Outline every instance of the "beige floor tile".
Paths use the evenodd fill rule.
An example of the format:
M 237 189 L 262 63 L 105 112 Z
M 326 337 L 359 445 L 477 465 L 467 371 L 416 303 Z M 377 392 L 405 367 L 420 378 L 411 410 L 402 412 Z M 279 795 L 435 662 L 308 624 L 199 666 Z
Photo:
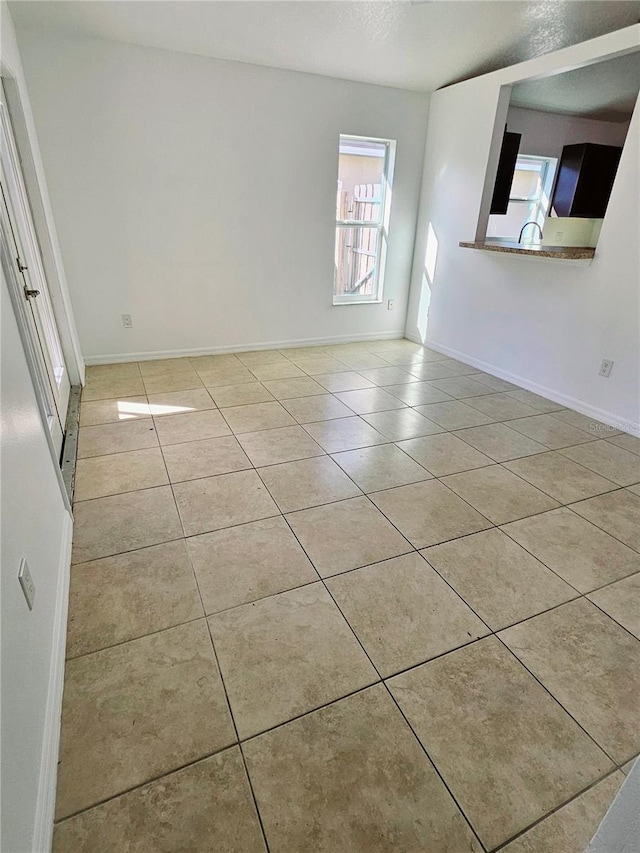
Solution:
M 88 378 L 82 393 L 82 402 L 145 395 L 146 391 L 141 374 L 129 376 L 115 377 L 107 376 L 103 378 L 92 379 Z
M 433 480 L 405 486 L 371 494 L 371 499 L 379 508 L 415 547 L 421 548 L 491 527 L 491 523 L 439 482 Z
M 412 551 L 411 545 L 367 499 L 363 497 L 333 503 L 289 514 L 287 520 L 320 575 L 326 577 Z
M 381 444 L 388 443 L 388 439 L 361 418 L 356 416 L 334 419 L 327 421 L 305 424 L 305 429 L 327 453 L 333 453 Z
M 572 505 L 574 511 L 635 550 L 640 552 L 640 497 L 627 490 L 620 490 L 589 499 Z
M 293 417 L 300 423 L 309 423 L 340 418 L 350 417 L 354 414 L 347 406 L 331 394 L 318 394 L 313 396 L 285 400 L 281 403 Z
M 467 502 L 482 512 L 493 524 L 501 524 L 558 507 L 556 501 L 501 466 L 494 465 L 489 467 L 457 474 L 443 478 L 443 482 Z
M 239 440 L 254 466 L 258 467 L 303 459 L 323 455 L 324 451 L 299 425 L 267 430 L 262 430 L 252 433 L 244 433 L 239 436 Z
M 193 620 L 204 615 L 198 591 L 184 541 L 179 540 L 73 566 L 71 572 L 67 634 L 67 657 L 75 657 Z
M 633 493 L 633 494 L 640 495 L 640 484 L 635 484 L 637 485 L 627 487 L 627 490 Z
M 358 371 L 365 369 L 370 369 L 388 366 L 389 362 L 372 352 L 362 352 L 356 352 L 349 354 L 340 354 L 340 361 L 350 369 Z
M 619 769 L 627 776 L 635 764 L 639 756 L 636 756 L 624 765 Z
M 165 446 L 162 451 L 171 483 L 174 483 L 231 473 L 253 467 L 250 461 L 235 437 L 231 435 L 217 438 L 188 442 Z
M 110 853 L 128 850 L 150 851 L 209 850 L 227 853 L 262 853 L 266 850 L 239 748 L 234 747 L 118 797 L 57 825 L 54 833 L 53 852 L 58 853 Z
M 251 371 L 259 381 L 284 379 L 296 377 L 301 377 L 305 375 L 302 370 L 287 359 L 281 362 L 250 366 Z
M 235 736 L 222 685 L 204 619 L 183 625 L 69 661 L 66 666 L 57 791 L 56 818 L 62 818 L 232 744 Z
M 638 725 L 638 697 L 640 693 L 640 642 L 587 600 L 581 598 L 501 632 L 500 637 L 523 663 L 611 757 L 620 765 L 640 751 L 640 729 Z
M 567 508 L 561 508 L 505 525 L 504 531 L 527 550 L 581 592 L 585 593 L 620 579 L 640 570 L 640 555 Z
M 498 392 L 503 392 L 511 390 L 518 390 L 518 386 L 501 378 L 482 372 L 480 372 L 471 374 L 471 378 L 481 383 Z
M 149 396 L 150 411 L 154 418 L 178 414 L 184 414 L 197 411 L 210 410 L 216 408 L 211 396 L 205 388 L 198 388 L 189 390 L 166 392 Z
M 360 371 L 363 376 L 372 382 L 377 386 L 389 386 L 401 384 L 413 383 L 418 381 L 416 377 L 401 368 L 397 366 L 388 366 L 369 369 Z
M 87 382 L 91 382 L 99 380 L 118 378 L 137 377 L 141 376 L 140 368 L 138 362 L 122 362 L 117 363 L 98 365 L 91 365 L 86 367 L 85 377 Z
M 247 433 L 263 429 L 272 429 L 285 426 L 293 426 L 297 423 L 279 402 L 267 402 L 248 405 L 225 408 L 223 412 L 224 417 L 235 434 Z
M 351 409 L 358 414 L 366 414 L 377 412 L 403 408 L 406 404 L 397 397 L 389 393 L 383 388 L 371 388 L 351 391 L 341 392 L 336 395 L 341 401 Z
M 629 434 L 622 434 L 608 438 L 608 440 L 613 444 L 633 453 L 640 455 L 640 438 Z
M 174 392 L 202 388 L 203 383 L 199 375 L 194 371 L 188 372 L 174 372 L 143 377 L 146 394 L 150 395 L 168 392 Z
M 549 414 L 537 414 L 533 416 L 510 421 L 509 426 L 519 432 L 535 440 L 551 449 L 558 449 L 590 442 L 594 439 L 583 431 L 572 426 Z
M 351 371 L 345 371 L 345 372 L 315 375 L 313 378 L 327 390 L 332 393 L 344 391 L 359 390 L 359 389 L 375 387 L 374 383 L 364 378 L 361 374 Z
M 257 366 L 261 366 L 275 364 L 286 364 L 289 360 L 277 350 L 256 350 L 236 353 L 236 357 L 241 363 L 250 368 Z
M 534 408 L 541 412 L 546 413 L 556 411 L 564 410 L 563 406 L 527 390 L 519 389 L 520 390 L 506 392 L 510 397 Z
M 173 491 L 184 530 L 185 536 L 191 536 L 277 515 L 278 509 L 258 475 L 252 469 L 174 484 Z
M 147 418 L 139 420 L 124 421 L 80 428 L 78 435 L 78 459 L 81 459 L 159 446 L 153 419 Z
M 222 367 L 234 367 L 240 370 L 243 366 L 234 353 L 219 353 L 192 357 L 188 358 L 191 365 L 197 372 L 205 371 Z
M 183 533 L 172 492 L 169 486 L 153 488 L 79 502 L 74 505 L 74 526 L 72 563 L 84 562 L 181 538 Z
M 386 351 L 384 354 L 384 360 L 390 364 L 396 366 L 403 366 L 406 370 L 406 367 L 411 365 L 420 364 L 424 361 L 424 352 L 413 352 L 400 350 L 396 352 L 392 351 Z
M 454 378 L 460 374 L 454 366 L 449 366 L 446 358 L 437 360 L 426 361 L 406 367 L 416 377 L 423 381 L 427 381 L 440 380 Z M 472 372 L 475 368 L 470 368 L 468 372 Z
M 459 400 L 451 400 L 447 402 L 432 403 L 418 408 L 421 414 L 448 430 L 461 429 L 467 427 L 482 425 L 493 422 L 494 418 L 487 415 Z
M 361 492 L 333 460 L 327 457 L 315 458 L 261 468 L 260 475 L 283 513 L 359 496 Z
M 461 398 L 468 398 L 487 394 L 487 386 L 477 382 L 468 376 L 463 375 L 439 380 L 433 380 L 432 385 L 436 388 L 443 391 L 456 399 Z
M 156 429 L 160 443 L 163 446 L 230 435 L 231 431 L 221 413 L 215 409 L 208 411 L 199 411 L 173 415 L 160 418 L 155 421 Z
M 586 787 L 613 767 L 608 759 L 582 730 L 495 637 L 489 637 L 391 679 L 388 685 L 427 752 L 486 847 L 491 850 Z
M 588 595 L 589 599 L 640 640 L 640 570 L 638 573 Z
M 332 457 L 362 490 L 366 493 L 408 484 L 431 478 L 431 474 L 396 446 L 392 444 L 388 444 L 338 453 Z
M 209 617 L 209 625 L 235 722 L 241 739 L 249 737 L 364 687 L 376 681 L 378 676 L 329 594 L 320 582 L 286 592 Z
M 568 503 L 580 500 L 615 489 L 616 485 L 558 452 L 549 452 L 523 458 L 504 463 L 505 467 L 562 503 Z
M 446 365 L 451 372 L 451 376 L 471 376 L 478 373 L 478 368 L 461 361 L 446 356 L 443 360 L 442 358 L 439 364 Z
M 235 363 L 237 364 L 223 365 L 200 370 L 199 375 L 205 386 L 210 389 L 222 386 L 227 386 L 247 382 L 254 383 L 256 378 L 252 372 L 247 368 L 242 366 L 240 362 Z
M 484 621 L 495 631 L 522 620 L 576 597 L 576 591 L 502 532 L 495 529 L 482 532 L 432 547 L 421 552 L 428 561 Z
M 501 462 L 538 453 L 545 452 L 548 448 L 501 423 L 497 423 L 464 429 L 456 432 L 457 436 L 497 462 Z
M 494 393 L 486 396 L 474 397 L 469 401 L 469 405 L 490 416 L 497 421 L 502 421 L 525 417 L 538 414 L 538 410 L 530 405 L 520 402 L 512 397 L 507 393 Z
M 169 374 L 192 373 L 194 370 L 189 358 L 183 358 L 154 359 L 139 362 L 138 366 L 143 378 L 160 376 L 164 376 Z
M 211 388 L 211 395 L 216 404 L 219 408 L 241 405 L 266 402 L 274 400 L 273 396 L 265 387 L 261 382 L 245 382 L 247 383 L 235 384 Z
M 391 441 L 400 441 L 444 431 L 442 427 L 410 408 L 405 408 L 391 411 L 374 413 L 362 416 L 362 419 L 372 426 Z
M 299 360 L 291 359 L 307 374 L 312 376 L 330 373 L 342 372 L 350 369 L 350 366 L 339 360 L 324 354 L 324 356 L 316 356 Z
M 562 449 L 562 453 L 577 462 L 620 485 L 630 485 L 640 482 L 640 457 L 636 454 L 630 452 L 607 441 L 594 441 L 584 445 Z
M 619 435 L 620 430 L 603 423 L 592 418 L 570 409 L 566 409 L 562 411 L 554 412 L 552 416 L 588 433 L 594 438 L 607 438 Z
M 382 686 L 375 686 L 247 742 L 244 747 L 249 772 L 271 850 L 294 853 L 435 853 L 480 853 L 481 848 L 390 697 Z
M 276 399 L 285 400 L 301 397 L 307 397 L 317 394 L 326 394 L 326 389 L 309 376 L 298 377 L 268 381 L 264 383 L 266 388 L 271 392 Z
M 106 400 L 88 401 L 83 400 L 80 410 L 80 427 L 86 427 L 96 425 L 149 418 L 152 414 L 146 396 L 135 396 Z
M 457 437 L 447 433 L 432 435 L 398 442 L 398 446 L 435 476 L 439 477 L 484 466 L 494 465 L 492 459 L 479 452 Z
M 328 354 L 324 346 L 307 346 L 305 347 L 289 347 L 278 350 L 284 356 L 291 361 L 316 357 L 327 357 Z
M 601 781 L 505 847 L 501 853 L 569 853 L 584 853 L 614 798 L 624 778 L 621 773 L 616 772 Z
M 147 449 L 81 459 L 76 464 L 74 496 L 75 501 L 80 501 L 168 484 L 169 480 L 160 448 L 156 447 Z
M 231 608 L 318 580 L 318 575 L 283 518 L 279 516 L 189 538 L 187 545 L 207 615 Z
M 384 389 L 388 392 L 392 394 L 410 406 L 418 406 L 453 400 L 451 396 L 433 387 L 429 382 L 418 381 L 410 384 L 388 386 Z
M 489 633 L 489 629 L 427 563 L 416 552 L 328 579 L 327 586 L 379 672 L 386 677 L 458 647 Z

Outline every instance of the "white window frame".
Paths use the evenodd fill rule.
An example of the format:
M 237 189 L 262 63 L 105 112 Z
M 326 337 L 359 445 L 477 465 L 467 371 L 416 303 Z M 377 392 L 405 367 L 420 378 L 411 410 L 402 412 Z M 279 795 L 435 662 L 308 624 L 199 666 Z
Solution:
M 332 286 L 333 306 L 379 303 L 383 302 L 384 278 L 386 262 L 391 203 L 395 159 L 396 141 L 394 140 L 345 134 L 339 134 L 338 156 L 340 152 L 340 146 L 343 141 L 368 143 L 372 142 L 385 145 L 386 149 L 384 159 L 381 192 L 379 207 L 380 215 L 377 221 L 355 220 L 342 220 L 336 219 L 336 229 L 357 228 L 372 228 L 378 232 L 377 243 L 377 254 L 375 266 L 373 294 L 368 295 L 356 294 L 352 295 L 335 293 L 335 274 Z M 366 146 L 361 153 L 366 154 Z
M 529 222 L 536 222 L 542 229 L 549 212 L 552 186 L 554 181 L 558 162 L 557 158 L 540 155 L 518 155 L 516 163 L 516 171 L 522 161 L 544 162 L 544 169 L 541 173 L 541 190 L 538 198 L 528 199 L 509 195 L 509 203 L 522 204 L 533 206 L 529 218 Z M 506 240 L 514 237 L 517 239 L 518 235 L 509 235 L 499 238 Z

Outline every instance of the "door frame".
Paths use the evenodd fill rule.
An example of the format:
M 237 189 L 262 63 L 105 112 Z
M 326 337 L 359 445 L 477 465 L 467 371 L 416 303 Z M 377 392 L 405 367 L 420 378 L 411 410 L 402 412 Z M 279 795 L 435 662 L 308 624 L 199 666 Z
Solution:
M 0 65 L 0 74 L 6 97 L 8 115 L 15 140 L 40 253 L 69 380 L 72 386 L 84 384 L 85 366 L 76 327 L 55 225 L 33 118 L 25 82 L 20 71 L 11 67 L 4 56 Z

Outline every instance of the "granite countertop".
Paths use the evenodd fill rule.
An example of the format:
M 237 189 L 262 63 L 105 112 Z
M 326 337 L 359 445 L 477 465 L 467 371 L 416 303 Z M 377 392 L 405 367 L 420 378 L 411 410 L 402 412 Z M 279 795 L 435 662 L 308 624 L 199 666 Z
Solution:
M 549 258 L 560 260 L 589 260 L 593 258 L 595 253 L 595 248 L 589 247 L 558 246 L 538 244 L 521 244 L 513 242 L 460 242 L 459 247 L 468 248 L 500 253 L 525 255 Z

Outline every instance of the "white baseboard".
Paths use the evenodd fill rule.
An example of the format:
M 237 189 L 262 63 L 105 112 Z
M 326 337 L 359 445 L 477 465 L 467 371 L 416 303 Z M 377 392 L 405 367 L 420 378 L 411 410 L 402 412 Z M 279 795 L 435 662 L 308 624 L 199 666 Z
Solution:
M 245 343 L 215 347 L 158 351 L 137 352 L 88 356 L 84 358 L 86 366 L 114 363 L 163 359 L 168 358 L 193 357 L 207 355 L 225 354 L 239 352 L 341 344 L 342 343 L 400 339 L 406 336 L 403 329 L 397 331 L 374 333 L 365 333 L 325 337 L 255 343 Z
M 424 342 L 415 334 L 406 332 L 405 337 L 414 342 L 478 368 L 478 369 L 511 382 L 548 399 L 628 433 L 640 437 L 640 424 L 635 424 L 616 414 L 593 406 L 583 401 L 534 382 L 526 378 L 510 372 L 478 359 L 458 350 L 429 340 Z
M 65 524 L 60 559 L 52 641 L 51 663 L 49 680 L 41 762 L 32 851 L 36 853 L 47 853 L 51 850 L 55 807 L 57 772 L 60 736 L 60 725 L 64 679 L 65 652 L 73 524 L 72 517 L 68 512 L 65 517 Z

